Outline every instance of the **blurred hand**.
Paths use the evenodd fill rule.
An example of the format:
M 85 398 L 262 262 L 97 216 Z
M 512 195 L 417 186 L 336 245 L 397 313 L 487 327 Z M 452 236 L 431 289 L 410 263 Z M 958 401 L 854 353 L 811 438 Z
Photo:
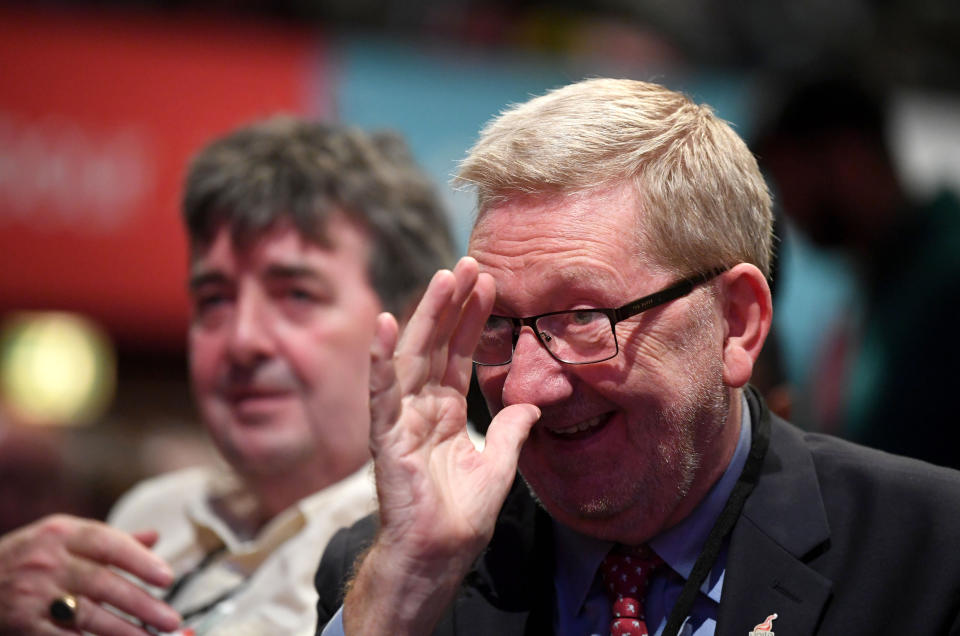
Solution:
M 466 431 L 466 397 L 472 367 L 471 356 L 495 298 L 493 278 L 479 273 L 476 261 L 464 257 L 453 271 L 437 272 L 397 344 L 398 326 L 391 314 L 381 314 L 371 352 L 371 450 L 374 457 L 381 525 L 375 544 L 365 559 L 345 602 L 345 626 L 348 633 L 423 633 L 432 628 L 476 558 L 491 539 L 496 518 L 515 476 L 520 448 L 540 414 L 533 405 L 515 405 L 502 410 L 491 422 L 483 452 L 477 451 Z
M 149 634 L 146 630 L 104 607 L 110 605 L 139 620 L 162 631 L 173 631 L 181 622 L 174 610 L 117 571 L 129 573 L 150 585 L 165 587 L 171 584 L 173 576 L 168 566 L 149 549 L 157 539 L 155 531 L 131 535 L 99 522 L 63 515 L 53 515 L 0 537 L 0 634 L 15 634 L 24 636 L 86 633 L 123 636 Z M 70 593 L 77 599 L 76 619 L 73 627 L 55 623 L 49 613 L 51 601 Z

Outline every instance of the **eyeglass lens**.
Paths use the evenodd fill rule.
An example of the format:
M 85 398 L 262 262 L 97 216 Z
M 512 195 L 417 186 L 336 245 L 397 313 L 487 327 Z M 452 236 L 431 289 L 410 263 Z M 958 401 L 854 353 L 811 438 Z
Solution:
M 537 335 L 542 344 L 560 361 L 572 363 L 584 363 L 604 360 L 614 356 L 618 349 L 610 320 L 604 312 L 596 310 L 575 310 L 552 314 L 538 318 L 535 325 Z M 474 361 L 486 365 L 499 365 L 511 362 L 514 340 L 514 320 L 491 315 L 484 328 L 473 357 Z
M 536 321 L 537 330 L 541 340 L 554 356 L 565 362 L 590 362 L 608 358 L 616 353 L 616 343 L 609 318 L 602 312 L 591 310 L 579 310 L 541 317 Z

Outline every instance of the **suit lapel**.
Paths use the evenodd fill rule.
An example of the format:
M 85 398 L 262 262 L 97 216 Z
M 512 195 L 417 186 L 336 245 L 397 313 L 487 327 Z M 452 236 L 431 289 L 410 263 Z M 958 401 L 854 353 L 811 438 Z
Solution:
M 745 636 L 769 615 L 776 613 L 773 630 L 777 636 L 808 636 L 815 632 L 824 608 L 831 595 L 833 583 L 806 565 L 806 559 L 828 548 L 829 530 L 813 462 L 798 430 L 775 417 L 771 420 L 771 440 L 760 478 L 731 535 L 716 636 Z M 764 404 L 748 393 L 755 417 L 771 418 Z
M 726 572 L 716 636 L 747 636 L 753 628 L 771 614 L 778 614 L 773 630 L 777 636 L 808 636 L 815 633 L 823 609 L 831 594 L 832 583 L 808 567 L 785 550 L 750 521 L 737 526 L 728 556 L 728 564 L 736 563 L 735 567 L 728 567 Z

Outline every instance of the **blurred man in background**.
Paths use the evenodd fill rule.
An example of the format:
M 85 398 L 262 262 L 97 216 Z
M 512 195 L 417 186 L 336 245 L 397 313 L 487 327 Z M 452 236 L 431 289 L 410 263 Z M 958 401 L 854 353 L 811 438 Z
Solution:
M 810 412 L 811 427 L 884 450 L 960 469 L 960 433 L 948 423 L 953 419 L 952 395 L 960 346 L 954 332 L 960 305 L 960 204 L 954 195 L 945 191 L 926 201 L 915 200 L 902 187 L 888 143 L 888 106 L 881 93 L 852 77 L 829 77 L 807 82 L 789 91 L 782 105 L 758 140 L 757 150 L 761 163 L 776 185 L 783 212 L 820 248 L 839 251 L 851 259 L 860 285 L 859 294 L 831 325 L 827 325 L 803 410 Z
M 142 625 L 197 634 L 311 634 L 316 621 L 311 574 L 332 531 L 370 512 L 375 502 L 367 463 L 369 350 L 377 314 L 384 310 L 407 316 L 435 270 L 453 260 L 453 247 L 444 213 L 427 178 L 417 169 L 401 139 L 387 134 L 368 135 L 349 128 L 278 118 L 243 129 L 208 146 L 192 161 L 186 183 L 183 212 L 191 247 L 189 358 L 193 389 L 206 430 L 232 470 L 193 469 L 161 476 L 137 486 L 116 505 L 107 525 L 67 516 L 50 517 L 0 539 L 0 633 L 39 634 L 81 631 L 99 634 L 143 634 Z M 162 589 L 156 599 L 116 569 Z M 125 619 L 103 607 L 110 604 L 127 615 Z

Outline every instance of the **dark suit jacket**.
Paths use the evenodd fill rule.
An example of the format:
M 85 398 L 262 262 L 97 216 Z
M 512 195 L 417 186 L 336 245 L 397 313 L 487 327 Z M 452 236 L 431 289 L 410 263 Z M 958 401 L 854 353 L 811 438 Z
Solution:
M 771 414 L 753 390 L 747 390 L 754 426 L 770 426 L 770 443 L 761 474 L 731 534 L 717 628 L 717 636 L 745 636 L 769 614 L 778 613 L 773 628 L 776 636 L 911 634 L 960 634 L 960 472 L 856 446 L 831 437 L 805 433 Z M 462 585 L 460 593 L 436 629 L 435 634 L 549 634 L 552 630 L 553 576 L 551 522 L 518 481 L 506 500 L 492 541 Z M 342 602 L 342 586 L 358 553 L 372 540 L 376 520 L 368 518 L 334 536 L 324 555 L 317 576 L 319 626 L 323 627 Z

